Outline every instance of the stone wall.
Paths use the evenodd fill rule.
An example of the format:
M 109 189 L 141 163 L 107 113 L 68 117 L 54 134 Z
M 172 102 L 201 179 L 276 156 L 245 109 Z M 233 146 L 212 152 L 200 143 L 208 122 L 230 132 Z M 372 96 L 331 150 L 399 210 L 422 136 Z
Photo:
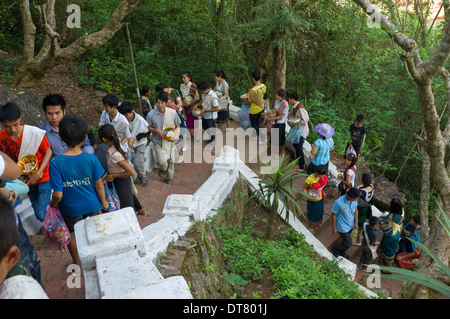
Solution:
M 220 244 L 213 230 L 208 222 L 196 222 L 188 231 L 188 232 L 177 241 L 170 244 L 164 256 L 160 258 L 156 265 L 158 269 L 165 278 L 182 275 L 188 283 L 193 297 L 199 299 L 205 299 L 230 298 L 232 295 L 232 290 L 228 282 L 224 278 L 228 275 L 223 262 L 222 256 L 218 253 L 220 250 Z M 215 222 L 217 226 L 240 225 L 244 215 L 245 204 L 249 197 L 249 190 L 248 186 L 243 179 L 238 178 L 231 192 L 222 204 L 222 208 L 227 212 L 218 211 L 215 217 Z
M 46 121 L 45 113 L 42 108 L 42 97 L 35 93 L 29 90 L 18 90 L 6 87 L 5 85 L 0 84 L 0 105 L 3 105 L 9 102 L 14 102 L 20 107 L 21 111 L 22 118 L 21 122 L 29 125 L 38 126 L 38 127 Z

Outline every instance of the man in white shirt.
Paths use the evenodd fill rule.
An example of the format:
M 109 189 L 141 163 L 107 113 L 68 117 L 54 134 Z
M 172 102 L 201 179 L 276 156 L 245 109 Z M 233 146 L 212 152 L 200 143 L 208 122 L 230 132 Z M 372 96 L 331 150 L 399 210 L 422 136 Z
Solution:
M 145 152 L 147 145 L 148 128 L 148 124 L 146 120 L 140 115 L 133 111 L 133 105 L 127 101 L 123 101 L 120 105 L 118 109 L 121 114 L 129 121 L 131 136 L 128 140 L 128 145 L 131 151 L 131 158 L 137 173 L 139 179 L 142 186 L 146 185 L 149 181 L 146 175 L 144 164 L 145 162 Z
M 193 107 L 195 111 L 201 103 L 202 109 L 201 113 L 202 119 L 202 128 L 207 132 L 211 139 L 205 142 L 214 145 L 215 138 L 216 122 L 218 114 L 219 108 L 219 101 L 217 96 L 215 92 L 210 88 L 209 84 L 205 81 L 201 81 L 197 86 L 198 90 L 202 93 L 202 101 Z
M 124 148 L 125 152 L 128 152 L 128 145 L 127 141 L 131 136 L 131 134 L 128 121 L 123 115 L 119 113 L 117 109 L 119 105 L 119 99 L 113 94 L 107 94 L 102 100 L 104 106 L 104 110 L 101 115 L 99 125 L 100 126 L 107 124 L 113 125 L 120 140 Z

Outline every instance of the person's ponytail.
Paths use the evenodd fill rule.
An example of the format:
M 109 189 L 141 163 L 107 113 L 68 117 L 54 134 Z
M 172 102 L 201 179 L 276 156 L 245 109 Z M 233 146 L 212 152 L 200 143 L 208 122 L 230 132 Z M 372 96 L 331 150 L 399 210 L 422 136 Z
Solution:
M 119 151 L 121 154 L 125 159 L 127 158 L 126 154 L 122 148 L 114 126 L 110 124 L 105 124 L 99 128 L 98 134 L 100 139 L 102 139 L 103 138 L 112 142 L 117 151 Z

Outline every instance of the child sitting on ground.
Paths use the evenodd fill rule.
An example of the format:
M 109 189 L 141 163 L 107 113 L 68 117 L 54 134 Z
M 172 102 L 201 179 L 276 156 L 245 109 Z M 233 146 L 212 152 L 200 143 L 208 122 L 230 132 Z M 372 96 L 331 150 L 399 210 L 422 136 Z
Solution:
M 68 245 L 68 249 L 73 259 L 74 263 L 81 266 L 76 244 L 74 229 L 74 225 L 79 221 L 88 217 L 98 215 L 102 209 L 108 209 L 108 204 L 105 199 L 105 194 L 104 183 L 102 177 L 105 172 L 101 164 L 95 155 L 82 152 L 81 147 L 85 140 L 88 132 L 88 125 L 85 119 L 81 116 L 77 114 L 71 114 L 63 117 L 59 124 L 59 133 L 61 138 L 67 145 L 67 151 L 51 160 L 49 169 L 50 177 L 50 185 L 53 192 L 49 206 L 59 210 L 71 235 L 71 239 Z
M 420 215 L 416 215 L 411 218 L 409 223 L 403 228 L 402 232 L 402 236 L 399 242 L 399 248 L 398 253 L 411 253 L 415 251 L 417 247 L 417 244 L 408 239 L 411 239 L 417 242 L 420 242 L 421 234 Z

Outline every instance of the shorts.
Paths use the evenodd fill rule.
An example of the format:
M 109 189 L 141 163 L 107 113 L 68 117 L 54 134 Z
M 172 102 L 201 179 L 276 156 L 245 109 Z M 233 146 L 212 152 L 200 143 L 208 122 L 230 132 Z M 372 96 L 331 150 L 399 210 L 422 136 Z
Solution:
M 227 108 L 225 109 L 219 110 L 218 113 L 217 124 L 223 124 L 228 122 L 230 117 L 229 109 Z
M 85 214 L 77 217 L 67 216 L 62 215 L 68 229 L 70 233 L 73 233 L 74 231 L 74 225 L 78 222 L 88 217 L 92 217 L 100 214 L 100 211 L 96 211 L 94 212 Z

